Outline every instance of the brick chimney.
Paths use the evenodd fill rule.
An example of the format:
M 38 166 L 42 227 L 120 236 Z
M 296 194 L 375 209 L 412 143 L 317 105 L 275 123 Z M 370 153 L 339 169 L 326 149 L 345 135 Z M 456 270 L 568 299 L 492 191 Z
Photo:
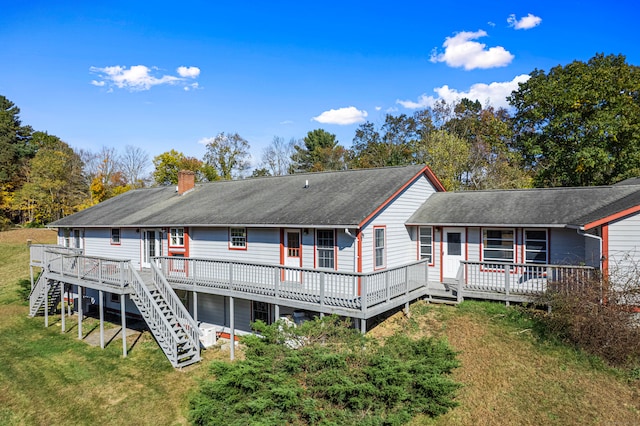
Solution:
M 186 170 L 182 170 L 178 172 L 178 190 L 179 196 L 191 190 L 195 187 L 195 173 L 192 171 Z

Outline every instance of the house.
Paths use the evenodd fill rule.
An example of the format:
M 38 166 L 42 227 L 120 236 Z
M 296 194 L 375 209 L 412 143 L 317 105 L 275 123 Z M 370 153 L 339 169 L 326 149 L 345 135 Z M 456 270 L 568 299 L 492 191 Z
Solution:
M 369 319 L 425 296 L 432 300 L 460 300 L 465 296 L 510 301 L 526 300 L 533 293 L 544 290 L 547 283 L 569 276 L 589 276 L 597 268 L 609 269 L 613 262 L 634 258 L 640 229 L 640 186 L 631 182 L 605 187 L 463 192 L 447 193 L 427 165 L 315 173 L 196 184 L 192 172 L 181 172 L 178 186 L 133 190 L 50 224 L 58 229 L 58 247 L 32 246 L 31 265 L 44 269 L 31 294 L 31 315 L 48 312 L 61 298 L 76 299 L 78 315 L 97 305 L 101 314 L 108 309 L 120 311 L 124 327 L 127 312 L 142 316 L 174 366 L 181 366 L 199 360 L 199 339 L 207 332 L 235 339 L 236 333 L 249 332 L 251 322 L 259 319 L 269 323 L 286 315 L 296 321 L 306 317 L 333 313 L 353 318 L 364 333 Z

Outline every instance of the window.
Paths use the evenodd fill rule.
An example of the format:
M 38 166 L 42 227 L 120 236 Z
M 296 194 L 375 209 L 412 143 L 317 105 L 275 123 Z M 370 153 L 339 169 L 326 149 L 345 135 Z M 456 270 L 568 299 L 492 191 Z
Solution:
M 118 245 L 121 243 L 120 230 L 119 228 L 112 228 L 111 231 L 111 244 Z
M 63 241 L 62 245 L 65 247 L 70 247 L 70 230 L 65 228 L 64 230 L 63 228 Z
M 110 301 L 114 303 L 120 303 L 120 294 L 110 293 Z
M 543 264 L 547 263 L 548 255 L 548 249 L 547 230 L 525 230 L 525 263 L 539 263 Z
M 334 230 L 317 230 L 317 260 L 319 268 L 335 268 L 335 252 L 334 248 L 335 244 L 334 237 Z
M 81 240 L 80 231 L 81 230 L 77 229 L 73 231 L 73 247 L 76 248 L 81 248 Z
M 483 232 L 483 261 L 512 262 L 514 261 L 514 231 L 511 229 L 485 229 Z
M 253 321 L 261 320 L 267 324 L 271 324 L 270 317 L 270 311 L 269 307 L 270 307 L 268 303 L 264 302 L 252 301 L 253 309 Z
M 184 245 L 184 228 L 170 228 L 170 243 L 172 247 L 183 247 Z
M 419 227 L 419 237 L 420 259 L 427 259 L 428 263 L 432 263 L 432 227 Z
M 246 249 L 247 244 L 246 233 L 246 228 L 230 228 L 230 248 L 235 249 Z
M 385 243 L 386 245 L 385 236 L 385 228 L 374 228 L 374 233 L 375 255 L 375 268 L 381 268 L 385 267 Z

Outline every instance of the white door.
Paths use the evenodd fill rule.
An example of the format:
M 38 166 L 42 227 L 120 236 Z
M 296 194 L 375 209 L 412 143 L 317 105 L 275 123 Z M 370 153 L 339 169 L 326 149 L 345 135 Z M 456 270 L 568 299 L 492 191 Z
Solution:
M 443 273 L 443 278 L 456 278 L 457 273 L 460 265 L 460 261 L 465 260 L 465 228 L 443 228 L 443 259 L 442 263 Z
M 162 256 L 161 241 L 161 236 L 162 234 L 161 230 L 152 229 L 142 230 L 143 257 L 141 264 L 142 268 L 150 268 L 150 263 L 152 258 L 158 256 Z
M 285 230 L 284 237 L 284 265 L 286 266 L 301 267 L 301 239 L 300 230 Z M 301 272 L 296 270 L 286 270 L 285 277 L 284 276 L 285 281 L 301 282 Z

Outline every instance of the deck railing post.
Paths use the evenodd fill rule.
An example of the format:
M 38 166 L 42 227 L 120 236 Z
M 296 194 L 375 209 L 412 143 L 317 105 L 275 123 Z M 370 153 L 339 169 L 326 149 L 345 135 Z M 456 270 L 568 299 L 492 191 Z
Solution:
M 280 294 L 280 269 L 279 267 L 275 267 L 273 268 L 274 272 L 274 288 L 275 298 L 278 299 Z
M 505 275 L 504 277 L 505 281 L 505 288 L 506 302 L 506 306 L 509 306 L 509 302 L 510 284 L 510 270 L 509 265 L 504 265 Z
M 367 300 L 368 280 L 369 276 L 366 275 L 361 277 L 361 289 L 360 293 L 361 301 L 361 311 L 363 314 L 363 318 L 367 318 L 365 314 L 367 309 Z
M 386 302 L 389 302 L 390 300 L 390 282 L 389 275 L 387 271 L 383 272 L 385 279 L 385 288 Z
M 324 272 L 320 272 L 320 302 L 321 310 L 324 306 L 325 292 L 325 274 Z
M 232 290 L 233 288 L 233 262 L 229 262 L 229 290 Z

